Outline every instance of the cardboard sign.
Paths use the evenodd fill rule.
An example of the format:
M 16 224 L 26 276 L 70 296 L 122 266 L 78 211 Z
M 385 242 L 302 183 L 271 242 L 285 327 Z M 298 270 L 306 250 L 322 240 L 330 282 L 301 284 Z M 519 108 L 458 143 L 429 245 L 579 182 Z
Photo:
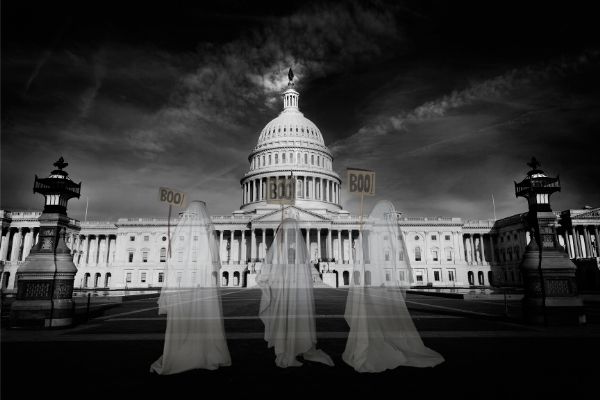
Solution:
M 357 169 L 353 169 L 347 168 L 348 176 L 348 192 L 353 193 L 371 196 L 375 196 L 375 172 L 370 170 Z
M 267 204 L 291 205 L 295 204 L 296 192 L 296 179 L 293 177 L 284 177 L 276 179 L 270 179 L 267 184 L 266 200 Z
M 170 205 L 182 207 L 185 203 L 186 198 L 185 193 L 172 189 L 164 187 L 159 187 L 159 201 L 166 203 Z

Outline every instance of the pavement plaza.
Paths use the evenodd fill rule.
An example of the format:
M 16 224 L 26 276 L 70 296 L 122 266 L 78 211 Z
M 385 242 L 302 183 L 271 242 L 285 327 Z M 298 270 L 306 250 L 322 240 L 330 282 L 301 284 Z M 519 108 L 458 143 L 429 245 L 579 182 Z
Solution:
M 195 390 L 198 385 L 205 390 L 226 394 L 266 394 L 275 396 L 278 390 L 297 389 L 299 394 L 307 390 L 340 394 L 365 394 L 409 391 L 427 396 L 447 395 L 451 397 L 473 393 L 495 398 L 529 397 L 542 393 L 551 398 L 562 393 L 586 395 L 593 392 L 600 350 L 600 304 L 587 303 L 588 325 L 576 327 L 547 327 L 523 324 L 520 320 L 520 302 L 508 301 L 508 317 L 504 301 L 479 299 L 470 301 L 408 293 L 406 303 L 425 344 L 443 355 L 447 361 L 435 368 L 421 369 L 403 367 L 377 374 L 359 374 L 341 360 L 348 332 L 344 317 L 347 289 L 315 289 L 316 319 L 318 346 L 332 357 L 337 366 L 329 367 L 309 362 L 298 368 L 279 369 L 274 364 L 274 354 L 263 339 L 264 326 L 257 316 L 261 293 L 259 289 L 222 289 L 221 295 L 226 333 L 233 365 L 214 371 L 196 370 L 173 376 L 156 376 L 149 373 L 149 365 L 161 355 L 166 323 L 165 315 L 158 315 L 157 297 L 130 300 L 95 312 L 89 320 L 69 329 L 42 331 L 2 329 L 2 394 L 10 398 L 26 389 L 33 393 L 47 394 L 63 379 L 70 389 L 87 397 L 119 397 L 168 395 L 175 385 L 180 391 Z

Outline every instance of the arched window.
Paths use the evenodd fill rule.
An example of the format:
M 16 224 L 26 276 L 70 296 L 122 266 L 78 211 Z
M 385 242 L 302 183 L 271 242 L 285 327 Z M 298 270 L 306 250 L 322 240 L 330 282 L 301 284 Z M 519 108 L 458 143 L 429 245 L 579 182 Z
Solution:
M 446 257 L 446 261 L 452 261 L 452 250 L 451 248 L 447 248 L 445 249 Z
M 227 271 L 224 271 L 222 275 L 222 279 L 221 286 L 228 286 L 229 274 Z
M 469 285 L 474 285 L 474 273 L 471 271 L 469 271 L 468 274 L 468 279 Z
M 8 287 L 8 283 L 10 278 L 10 272 L 4 272 L 2 278 L 2 282 L 1 286 L 4 290 L 5 289 Z
M 348 286 L 349 284 L 349 273 L 348 271 L 344 271 L 342 275 L 343 275 L 343 280 L 344 286 Z
M 421 261 L 421 248 L 418 246 L 416 246 L 414 250 L 415 256 L 415 261 Z
M 385 249 L 384 251 L 384 255 L 385 261 L 390 261 L 390 253 L 389 249 Z
M 360 285 L 360 271 L 354 271 L 353 276 L 353 280 L 355 285 Z
M 162 247 L 160 250 L 160 262 L 166 262 L 166 248 Z
M 314 155 L 311 155 L 311 165 L 314 165 Z
M 308 164 L 308 155 L 306 152 L 304 155 L 304 164 Z
M 493 285 L 493 273 L 492 271 L 488 271 L 488 281 L 490 285 Z
M 286 163 L 286 153 L 282 153 L 282 163 Z
M 235 271 L 233 275 L 233 285 L 235 286 L 239 286 L 240 284 L 240 275 L 239 271 Z
M 278 164 L 278 153 L 275 153 L 274 160 L 275 164 Z
M 270 153 L 268 156 L 268 164 L 271 165 L 272 163 L 272 158 Z
M 483 271 L 479 271 L 478 274 L 478 279 L 479 285 L 484 285 L 485 283 L 484 279 L 484 275 Z

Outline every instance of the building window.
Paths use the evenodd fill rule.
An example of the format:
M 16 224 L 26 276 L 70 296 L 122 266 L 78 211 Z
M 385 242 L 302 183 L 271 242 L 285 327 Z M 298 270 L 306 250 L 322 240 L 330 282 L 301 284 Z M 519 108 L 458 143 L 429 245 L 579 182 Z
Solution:
M 455 274 L 453 270 L 449 270 L 448 273 L 448 280 L 452 282 L 455 280 Z
M 275 164 L 278 164 L 278 154 L 276 153 L 274 158 L 275 162 Z
M 126 275 L 126 283 L 131 283 L 132 281 L 132 274 L 131 272 L 127 272 Z
M 305 152 L 304 157 L 304 164 L 308 164 L 308 156 Z
M 131 242 L 135 241 L 135 236 L 130 236 L 130 241 L 133 241 Z
M 388 272 L 386 272 L 385 277 L 386 279 L 385 280 L 389 282 L 391 280 L 390 273 Z
M 166 262 L 166 248 L 161 248 L 160 251 L 160 262 Z
M 435 241 L 437 240 L 437 235 L 432 235 L 431 238 L 434 242 Z
M 434 273 L 434 280 L 439 282 L 440 280 L 440 272 L 439 270 L 435 270 Z
M 418 245 L 414 250 L 415 254 L 415 261 L 421 261 L 421 249 Z
M 446 260 L 448 261 L 452 261 L 452 250 L 450 249 L 446 249 Z
M 390 259 L 390 255 L 389 250 L 386 249 L 385 252 L 385 261 L 389 261 Z
M 399 261 L 403 261 L 403 251 L 401 250 L 400 249 L 398 253 L 399 255 Z
M 143 252 L 142 253 L 142 260 L 145 264 L 148 260 L 148 253 L 149 252 L 145 251 Z
M 437 250 L 433 250 L 432 253 L 433 257 L 433 261 L 438 261 L 438 252 Z
M 399 271 L 398 270 L 399 275 L 399 279 L 402 283 L 405 279 L 405 271 L 401 271 L 403 270 Z
M 162 241 L 166 241 L 167 239 L 164 235 L 162 238 Z
M 416 277 L 416 282 L 421 283 L 423 283 L 423 272 L 421 271 L 416 271 L 415 275 Z
M 269 153 L 268 158 L 268 164 L 271 165 L 272 161 L 271 155 Z
M 158 275 L 158 283 L 163 283 L 164 279 L 164 273 L 162 272 L 161 271 Z
M 148 242 L 149 240 L 149 236 L 145 235 L 147 236 L 144 236 L 144 241 Z
M 450 241 L 451 239 L 450 235 L 445 235 L 445 239 L 446 241 Z
M 183 262 L 183 251 L 181 250 L 179 250 L 177 254 L 178 258 L 178 262 Z
M 479 285 L 483 285 L 485 284 L 484 279 L 484 273 L 481 271 L 479 271 L 478 274 L 478 279 Z
M 282 155 L 282 163 L 286 163 L 286 155 L 284 152 Z
M 134 253 L 133 251 L 129 251 L 128 255 L 128 259 L 129 263 L 132 263 L 133 261 Z
M 140 277 L 141 283 L 145 283 L 146 281 L 146 272 L 141 272 L 141 279 Z
M 193 239 L 193 241 L 197 242 L 198 240 L 198 236 L 194 236 Z
M 192 253 L 192 262 L 197 262 L 197 252 L 195 249 Z
M 415 236 L 414 239 L 416 241 L 420 240 L 419 239 L 419 236 Z

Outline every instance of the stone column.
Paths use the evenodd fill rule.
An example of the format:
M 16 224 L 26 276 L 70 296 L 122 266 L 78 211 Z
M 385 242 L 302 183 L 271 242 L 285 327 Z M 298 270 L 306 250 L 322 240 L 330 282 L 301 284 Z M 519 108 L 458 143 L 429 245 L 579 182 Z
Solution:
M 13 261 L 17 261 L 19 260 L 20 250 L 22 239 L 22 232 L 23 228 L 18 228 L 18 229 L 13 235 L 13 239 L 11 255 L 10 260 Z
M 581 247 L 581 243 L 579 238 L 579 234 L 576 226 L 573 226 L 573 241 L 575 249 L 576 257 L 577 258 L 583 257 L 582 256 Z
M 244 229 L 242 230 L 241 231 L 241 249 L 240 264 L 245 264 L 247 260 L 247 251 L 246 238 L 245 234 L 246 230 Z
M 333 258 L 332 236 L 332 231 L 331 227 L 329 227 L 328 232 L 326 248 L 327 258 L 329 259 Z
M 256 236 L 255 229 L 252 229 L 251 232 L 251 258 L 253 262 L 257 257 L 256 252 Z
M 495 263 L 494 247 L 493 242 L 493 238 L 492 234 L 489 234 L 490 250 L 490 260 L 492 264 Z
M 342 244 L 341 235 L 341 230 L 338 229 L 337 231 L 338 243 L 338 257 L 339 261 L 338 262 L 339 264 L 343 264 Z
M 266 250 L 267 252 L 266 245 L 266 228 L 263 228 L 262 231 L 262 241 L 261 246 L 263 250 L 261 256 L 261 257 L 266 259 Z
M 6 255 L 8 248 L 8 244 L 10 233 L 11 232 L 7 229 L 2 229 L 2 235 L 0 245 L 0 261 L 6 261 Z
M 584 226 L 583 228 L 584 232 L 586 252 L 586 257 L 590 258 L 591 256 L 592 258 L 592 250 L 591 239 L 589 231 L 587 226 Z
M 220 260 L 223 261 L 224 261 L 224 230 L 222 229 L 220 230 L 219 241 L 219 248 Z
M 318 259 L 320 259 L 322 258 L 321 247 L 321 229 L 319 228 L 317 228 L 317 243 L 318 255 Z
M 348 239 L 349 245 L 348 247 L 349 251 L 348 257 L 349 255 L 349 262 L 350 264 L 354 264 L 354 257 L 352 247 L 353 242 L 352 237 L 352 229 L 349 229 L 348 232 Z
M 362 229 L 358 229 L 358 242 L 356 247 L 358 248 L 357 254 L 360 254 L 360 257 L 358 261 L 360 263 L 364 263 L 363 244 Z M 403 249 L 401 245 L 399 248 L 399 252 L 403 252 Z M 407 257 L 409 255 L 404 254 L 404 257 Z M 400 260 L 395 260 L 396 262 Z M 399 277 L 394 277 L 397 278 Z
M 26 233 L 25 237 L 23 250 L 22 261 L 26 259 L 27 255 L 28 256 L 33 244 L 33 233 L 31 229 Z
M 476 263 L 475 252 L 474 239 L 473 234 L 471 234 L 469 235 L 470 253 L 471 253 L 470 258 L 471 263 Z
M 594 235 L 596 239 L 596 257 L 600 257 L 600 240 L 598 240 L 598 227 L 596 226 L 594 226 Z
M 569 256 L 571 259 L 571 253 L 569 244 L 568 239 L 568 235 L 566 229 L 565 229 L 562 234 L 562 239 L 563 237 L 565 251 Z
M 96 235 L 96 247 L 94 256 L 95 260 L 95 265 L 97 265 L 99 264 L 100 254 L 100 235 Z
M 306 228 L 306 247 L 309 260 L 312 260 L 312 256 L 310 253 L 310 228 Z

